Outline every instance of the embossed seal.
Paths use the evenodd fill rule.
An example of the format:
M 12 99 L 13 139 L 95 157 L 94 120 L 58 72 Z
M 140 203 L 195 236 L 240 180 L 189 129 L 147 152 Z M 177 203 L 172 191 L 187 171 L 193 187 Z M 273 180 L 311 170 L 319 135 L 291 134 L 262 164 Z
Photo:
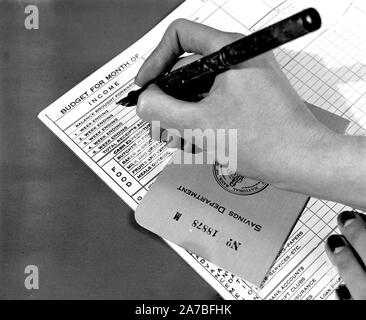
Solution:
M 217 163 L 213 164 L 213 172 L 215 179 L 222 188 L 229 192 L 240 195 L 252 195 L 257 193 L 265 189 L 268 185 L 268 184 L 245 177 L 237 173 L 233 173 L 227 172 L 230 174 L 223 174 L 223 170 L 222 166 Z

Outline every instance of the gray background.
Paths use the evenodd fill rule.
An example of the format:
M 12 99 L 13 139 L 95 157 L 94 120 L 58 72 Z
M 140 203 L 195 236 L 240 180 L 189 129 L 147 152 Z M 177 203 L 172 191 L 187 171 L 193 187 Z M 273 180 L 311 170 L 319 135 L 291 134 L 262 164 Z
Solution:
M 161 240 L 136 225 L 132 211 L 95 175 L 37 119 L 37 114 L 56 99 L 139 38 L 182 2 L 174 0 L 114 0 L 0 1 L 0 249 L 0 298 L 38 299 L 43 298 L 102 298 L 147 299 L 151 298 L 216 299 L 218 295 L 190 267 Z M 40 289 L 29 291 L 24 288 L 25 266 L 30 264 L 39 266 L 40 276 Z M 24 26 L 26 4 L 37 4 L 40 14 L 40 30 L 26 30 Z

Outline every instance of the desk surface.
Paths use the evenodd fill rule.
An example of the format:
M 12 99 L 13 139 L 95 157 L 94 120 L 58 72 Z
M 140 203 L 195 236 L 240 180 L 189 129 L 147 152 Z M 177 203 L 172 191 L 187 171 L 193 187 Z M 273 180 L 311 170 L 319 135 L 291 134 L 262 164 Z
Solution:
M 0 81 L 1 85 L 0 116 L 0 298 L 42 299 L 87 298 L 158 299 L 216 299 L 217 295 L 193 270 L 160 239 L 136 225 L 132 211 L 95 175 L 37 119 L 37 114 L 44 108 L 87 76 L 127 47 L 149 30 L 182 1 L 162 0 L 124 0 L 32 1 L 39 7 L 40 21 L 39 30 L 26 30 L 24 25 L 26 1 L 9 1 L 1 1 L 0 40 Z M 40 290 L 26 290 L 24 286 L 24 270 L 27 265 L 37 265 L 40 273 Z

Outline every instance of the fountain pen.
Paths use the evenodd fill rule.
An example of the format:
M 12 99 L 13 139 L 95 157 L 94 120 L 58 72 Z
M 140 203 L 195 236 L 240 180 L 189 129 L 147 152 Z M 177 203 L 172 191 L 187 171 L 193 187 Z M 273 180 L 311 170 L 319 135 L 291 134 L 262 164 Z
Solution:
M 176 98 L 188 101 L 198 101 L 203 94 L 209 91 L 217 75 L 230 69 L 236 65 L 246 61 L 289 42 L 319 29 L 321 25 L 321 19 L 319 13 L 313 8 L 308 8 L 291 16 L 244 37 L 214 52 L 180 68 L 165 74 L 149 82 L 138 90 L 130 91 L 127 96 L 116 103 L 127 107 L 136 105 L 140 94 L 152 83 L 156 84 L 159 87 L 166 93 Z

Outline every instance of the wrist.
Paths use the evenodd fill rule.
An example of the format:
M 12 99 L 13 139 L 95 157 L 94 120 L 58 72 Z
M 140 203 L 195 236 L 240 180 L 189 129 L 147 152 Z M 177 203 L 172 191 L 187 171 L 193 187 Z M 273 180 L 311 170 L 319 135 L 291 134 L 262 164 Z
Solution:
M 297 151 L 297 157 L 292 158 L 292 161 L 288 162 L 288 173 L 282 175 L 282 180 L 275 183 L 274 186 L 285 190 L 302 193 L 322 199 L 330 200 L 341 203 L 364 210 L 366 206 L 366 200 L 364 196 L 366 192 L 366 141 L 365 137 L 347 136 L 335 133 L 327 129 L 323 134 L 309 144 L 304 146 Z
M 269 183 L 278 188 L 290 191 L 305 193 L 310 195 L 313 187 L 313 182 L 321 180 L 324 181 L 328 180 L 328 177 L 333 175 L 336 170 L 334 160 L 339 147 L 342 143 L 343 136 L 333 132 L 321 124 L 320 126 L 313 128 L 309 128 L 297 136 L 293 144 L 288 145 L 287 152 L 282 152 L 279 158 L 279 165 L 273 167 L 276 171 L 275 179 Z

